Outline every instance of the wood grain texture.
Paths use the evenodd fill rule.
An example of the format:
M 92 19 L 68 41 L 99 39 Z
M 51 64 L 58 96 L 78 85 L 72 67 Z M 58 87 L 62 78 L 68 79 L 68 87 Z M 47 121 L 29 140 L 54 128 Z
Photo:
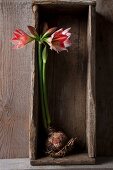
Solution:
M 66 166 L 64 165 L 60 166 L 56 165 L 48 166 L 45 165 L 41 166 L 31 166 L 30 164 L 30 160 L 28 158 L 20 159 L 4 159 L 0 160 L 0 164 L 1 170 L 107 170 L 105 169 L 110 170 L 112 170 L 113 164 L 113 157 L 100 157 L 98 158 L 97 159 L 97 164 L 95 165 L 66 165 Z
M 86 143 L 86 135 L 85 131 L 86 127 L 86 115 L 85 108 L 86 102 L 85 98 L 86 92 L 86 78 L 87 52 L 87 48 L 85 44 L 87 35 L 86 36 L 87 22 L 87 18 L 85 12 L 84 13 L 84 17 L 80 15 L 76 17 L 76 15 L 62 15 L 58 14 L 51 17 L 50 18 L 48 14 L 48 17 L 43 20 L 49 20 L 47 21 L 50 27 L 56 24 L 58 28 L 62 27 L 64 28 L 71 27 L 71 31 L 73 36 L 71 38 L 72 45 L 69 49 L 68 54 L 67 52 L 63 52 L 58 54 L 53 51 L 49 53 L 48 63 L 47 67 L 48 83 L 48 93 L 50 113 L 51 114 L 54 126 L 60 128 L 66 132 L 69 137 L 74 137 L 78 136 L 79 140 L 82 141 L 83 145 L 87 144 Z M 55 22 L 54 20 L 55 17 Z
M 35 4 L 47 4 L 45 5 L 50 4 L 65 4 L 63 5 L 67 4 L 68 4 L 68 5 L 72 3 L 72 4 L 83 5 L 95 5 L 96 3 L 96 1 L 94 0 L 53 0 L 55 1 L 51 0 L 33 0 Z
M 0 0 L 0 45 L 2 41 L 2 45 L 0 47 L 0 77 L 1 81 L 0 86 L 0 158 L 23 157 L 28 157 L 28 135 L 29 131 L 28 122 L 29 122 L 28 118 L 30 111 L 29 92 L 31 92 L 31 73 L 30 71 L 32 65 L 28 63 L 32 61 L 29 57 L 32 52 L 31 45 L 21 50 L 17 51 L 12 50 L 9 42 L 5 41 L 10 39 L 15 28 L 21 28 L 27 31 L 26 28 L 27 25 L 32 23 L 31 20 L 32 13 L 31 8 L 31 0 Z M 112 105 L 113 91 L 113 55 L 113 41 L 112 37 L 113 33 L 113 1 L 111 0 L 108 1 L 104 0 L 97 0 L 97 6 L 96 8 L 97 14 L 96 18 L 97 22 L 96 30 L 97 34 L 96 47 L 96 84 L 97 114 L 97 155 L 113 155 L 113 136 L 112 138 L 113 130 L 113 109 Z M 11 133 L 11 128 L 13 130 Z
M 66 14 L 62 15 L 62 14 L 48 12 L 48 9 L 44 9 L 46 15 L 43 15 L 43 8 L 38 9 L 39 23 L 40 23 L 38 28 L 39 32 L 45 22 L 47 22 L 49 27 L 56 26 L 59 28 L 61 27 L 66 28 L 70 26 L 71 28 L 71 32 L 75 35 L 71 39 L 75 44 L 73 43 L 71 48 L 70 48 L 68 53 L 66 52 L 59 53 L 59 55 L 53 51 L 49 51 L 49 55 L 47 67 L 48 93 L 49 104 L 50 112 L 54 126 L 60 129 L 64 130 L 69 137 L 78 137 L 84 147 L 86 147 L 86 114 L 85 110 L 86 106 L 86 82 L 87 60 L 87 43 L 86 45 L 87 37 L 87 10 L 84 10 L 84 17 L 78 13 L 78 15 Z M 40 114 L 41 116 L 40 108 L 37 108 L 37 111 L 33 112 L 33 121 L 37 121 L 38 123 L 37 127 L 37 131 L 34 132 L 38 134 L 37 152 L 43 150 L 43 146 L 39 142 L 43 140 L 40 136 L 43 132 L 42 125 L 40 125 L 41 119 Z M 37 113 L 40 120 L 36 120 L 35 113 Z M 37 103 L 39 106 L 39 100 L 34 99 Z M 35 139 L 36 142 L 36 135 L 33 134 Z M 34 141 L 31 140 L 32 146 Z M 36 76 L 34 81 L 37 81 Z M 31 147 L 31 152 L 34 152 Z M 37 62 L 34 64 L 37 65 Z M 34 155 L 33 157 L 32 159 L 34 159 Z M 66 24 L 65 19 L 67 22 Z M 37 25 L 37 19 L 36 22 Z M 36 145 L 36 143 L 33 144 Z M 40 155 L 40 153 L 37 154 Z
M 32 87 L 31 87 L 33 92 L 32 101 L 32 111 L 30 117 L 30 128 L 29 139 L 30 137 L 29 146 L 29 157 L 33 159 L 36 159 L 37 155 L 37 146 L 38 136 L 37 138 L 38 130 L 38 115 L 37 113 L 39 109 L 38 110 L 39 106 L 38 101 L 39 101 L 38 96 L 39 96 L 38 81 L 38 64 L 36 64 L 37 62 L 37 55 L 36 44 L 33 45 L 32 61 L 32 65 L 33 63 L 32 68 L 33 68 L 32 71 Z M 35 25 L 38 26 L 38 6 L 35 6 L 32 8 L 33 12 L 33 25 L 35 28 Z
M 94 0 L 95 1 L 91 0 L 84 0 L 86 1 L 82 0 L 53 0 L 55 1 L 51 0 L 33 0 L 33 3 L 34 5 L 37 4 L 46 8 L 47 9 L 48 7 L 48 11 L 58 12 L 62 13 L 61 12 L 64 14 L 65 12 L 74 13 L 76 10 L 76 12 L 80 11 L 79 12 L 83 10 L 85 8 L 89 6 L 87 5 L 94 5 L 94 6 L 96 5 L 96 1 Z
M 88 46 L 88 61 L 87 78 L 87 102 L 86 111 L 87 117 L 86 124 L 87 128 L 86 126 L 87 141 L 88 151 L 90 157 L 95 157 L 95 152 L 96 146 L 95 148 L 96 140 L 96 106 L 95 89 L 95 9 L 94 7 L 90 5 L 89 7 L 88 20 L 87 40 Z
M 97 47 L 96 54 L 96 87 L 97 107 L 97 154 L 100 155 L 109 155 L 107 156 L 113 155 L 113 105 L 113 1 L 109 0 L 109 2 L 105 0 L 98 0 L 97 7 L 97 31 L 96 29 L 97 34 L 96 49 Z
M 31 4 L 27 1 L 22 2 L 18 1 L 10 1 L 4 0 L 0 2 L 0 158 L 24 157 L 28 156 L 28 152 L 29 134 L 28 136 L 29 128 L 29 114 L 31 110 L 31 97 L 32 93 L 31 88 L 31 59 L 32 45 L 29 45 L 23 49 L 19 50 L 13 50 L 10 40 L 13 32 L 16 28 L 20 28 L 27 31 L 27 25 L 31 23 L 32 19 L 31 15 L 32 13 L 31 8 Z
M 95 88 L 94 81 L 95 83 L 94 74 L 94 67 L 95 61 L 94 63 L 95 53 L 94 40 L 95 33 L 93 36 L 94 30 L 93 24 L 95 24 L 92 19 L 93 15 L 92 7 L 82 8 L 82 12 L 74 9 L 77 4 L 71 8 L 71 13 L 63 4 L 63 11 L 56 10 L 59 4 L 55 3 L 54 10 L 49 6 L 35 4 L 34 8 L 35 12 L 35 22 L 37 28 L 40 33 L 43 29 L 43 26 L 45 22 L 48 24 L 49 28 L 52 27 L 57 26 L 57 28 L 64 28 L 71 27 L 71 31 L 73 36 L 71 37 L 72 45 L 68 53 L 64 51 L 64 52 L 58 54 L 53 51 L 49 51 L 49 54 L 47 66 L 47 83 L 48 91 L 49 107 L 52 120 L 52 124 L 59 129 L 63 130 L 69 137 L 78 137 L 81 143 L 83 148 L 86 149 L 86 138 L 88 138 L 88 153 L 90 157 L 94 157 L 95 153 L 95 107 L 92 102 L 94 102 L 95 98 L 95 90 L 92 88 Z M 54 160 L 43 156 L 44 144 L 41 142 L 44 141 L 44 133 L 41 122 L 42 121 L 41 114 L 41 110 L 39 102 L 39 97 L 37 100 L 34 95 L 34 100 L 36 105 L 38 106 L 36 111 L 33 112 L 32 121 L 35 128 L 35 132 L 31 126 L 31 132 L 34 139 L 29 141 L 32 143 L 31 152 L 31 161 L 34 165 L 45 164 L 57 164 L 57 159 Z M 77 158 L 77 155 L 70 157 L 65 162 L 65 158 L 61 159 L 61 161 L 58 161 L 58 164 L 75 164 L 90 163 L 90 158 L 86 162 L 84 157 Z M 87 102 L 88 108 L 86 111 L 86 83 L 87 85 Z M 35 75 L 34 82 L 38 81 Z M 88 112 L 87 117 L 87 122 L 86 119 L 86 112 Z M 87 44 L 87 35 L 88 37 L 88 47 Z M 87 30 L 87 22 L 88 24 L 88 33 Z M 37 128 L 35 123 L 37 120 Z M 87 124 L 87 132 L 86 129 L 86 122 Z M 37 69 L 35 72 L 37 76 Z M 87 17 L 89 13 L 89 18 Z M 36 118 L 38 114 L 38 119 Z M 37 62 L 34 63 L 37 65 Z M 37 14 L 38 18 L 36 18 Z M 37 148 L 37 150 L 33 149 Z
M 90 165 L 95 164 L 95 158 L 90 158 L 87 153 L 81 153 L 83 154 L 72 155 L 61 158 L 43 157 L 45 158 L 35 160 L 31 160 L 31 165 L 35 166 L 40 165 L 76 165 L 74 164 L 79 165 L 88 165 L 86 164 Z

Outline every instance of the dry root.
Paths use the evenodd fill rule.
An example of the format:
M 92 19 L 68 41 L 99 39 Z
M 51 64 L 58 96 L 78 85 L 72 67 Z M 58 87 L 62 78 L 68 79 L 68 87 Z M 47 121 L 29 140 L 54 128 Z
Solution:
M 52 157 L 55 158 L 63 157 L 67 155 L 72 152 L 72 151 L 74 147 L 77 142 L 77 138 L 73 138 L 69 139 L 68 138 L 62 131 L 56 131 L 55 129 L 49 128 L 48 134 L 48 138 L 46 144 L 46 151 L 47 151 L 46 153 Z

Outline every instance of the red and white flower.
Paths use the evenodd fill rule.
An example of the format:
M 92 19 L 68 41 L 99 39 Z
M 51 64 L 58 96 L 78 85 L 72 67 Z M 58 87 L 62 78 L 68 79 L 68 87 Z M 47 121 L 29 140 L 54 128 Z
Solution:
M 24 47 L 25 45 L 34 40 L 38 41 L 45 42 L 49 45 L 51 50 L 53 49 L 54 50 L 58 52 L 60 52 L 64 50 L 68 51 L 67 48 L 68 47 L 72 44 L 71 43 L 69 39 L 71 35 L 70 31 L 69 33 L 70 28 L 68 28 L 64 30 L 63 29 L 63 28 L 60 29 L 56 31 L 55 32 L 56 28 L 56 27 L 51 28 L 44 33 L 44 34 L 41 38 L 40 40 L 40 37 L 39 37 L 37 32 L 35 28 L 31 26 L 28 26 L 29 31 L 31 32 L 32 36 L 31 36 L 27 34 L 22 30 L 20 29 L 16 29 L 13 34 L 14 34 L 14 38 L 13 36 L 12 41 L 14 43 L 14 47 L 12 47 L 16 49 Z
M 17 49 L 20 48 L 24 47 L 25 45 L 34 40 L 35 39 L 24 32 L 24 31 L 20 29 L 17 29 L 13 32 L 14 36 L 11 41 L 12 41 L 15 46 L 13 48 Z
M 72 44 L 71 43 L 69 39 L 71 35 L 72 34 L 68 31 L 72 28 L 68 28 L 64 30 L 63 29 L 62 27 L 61 29 L 60 29 L 56 31 L 49 37 L 45 40 L 48 44 L 49 45 L 51 50 L 53 49 L 54 50 L 58 52 L 60 52 L 64 50 L 68 51 L 67 48 L 68 47 Z

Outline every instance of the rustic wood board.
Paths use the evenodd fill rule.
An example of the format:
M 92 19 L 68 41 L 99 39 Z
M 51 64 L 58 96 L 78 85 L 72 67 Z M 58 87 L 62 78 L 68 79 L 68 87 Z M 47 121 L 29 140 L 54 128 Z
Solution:
M 97 27 L 96 25 L 97 31 L 96 29 L 97 34 L 96 39 L 97 37 L 96 52 L 96 86 L 97 106 L 97 137 L 96 135 L 97 141 L 97 154 L 100 155 L 109 155 L 107 156 L 113 155 L 113 1 L 111 0 L 108 1 L 104 0 L 98 0 L 97 7 Z
M 25 1 L 12 1 L 4 0 L 0 2 L 0 83 L 0 139 L 0 158 L 5 158 L 24 157 L 28 156 L 29 134 L 29 115 L 31 111 L 31 98 L 32 94 L 31 83 L 31 69 L 32 54 L 31 56 L 32 50 L 32 45 L 29 45 L 23 49 L 19 50 L 13 50 L 12 45 L 10 41 L 13 32 L 16 28 L 20 28 L 27 31 L 27 27 L 26 26 L 32 22 L 32 17 L 31 2 L 27 0 Z
M 90 0 L 89 1 L 87 0 L 83 1 L 85 0 L 75 0 L 77 1 L 73 0 L 53 0 L 55 1 L 51 0 L 33 0 L 33 3 L 34 5 L 39 4 L 37 5 L 42 6 L 44 7 L 50 11 L 57 12 L 57 13 L 62 12 L 64 14 L 66 12 L 71 12 L 69 13 L 73 12 L 72 13 L 74 12 L 74 14 L 76 10 L 76 12 L 80 11 L 79 12 L 83 10 L 86 6 L 90 5 L 94 5 L 94 6 L 96 5 L 96 1 Z M 72 10 L 73 9 L 75 10 Z
M 95 157 L 96 155 L 96 104 L 95 87 L 95 72 L 96 74 L 95 67 L 95 23 L 95 7 L 94 7 L 90 5 L 89 7 L 88 18 L 87 36 L 88 54 L 88 59 L 87 80 L 87 84 L 86 101 L 86 131 L 87 141 L 88 153 L 90 157 Z
M 44 165 L 46 166 L 31 166 L 30 164 L 30 160 L 28 158 L 20 159 L 4 159 L 0 160 L 0 164 L 1 170 L 18 170 L 16 169 L 21 170 L 104 170 L 108 169 L 106 170 L 111 170 L 113 166 L 113 157 L 100 157 L 96 159 L 97 164 L 95 165 L 66 165 L 66 166 L 64 165 L 60 166 L 56 165 L 48 166 Z
M 50 5 L 58 3 L 56 4 L 64 4 L 62 5 L 69 4 L 67 5 L 71 4 L 75 4 L 73 5 L 77 4 L 77 6 L 80 5 L 95 5 L 96 4 L 96 0 L 53 0 L 55 1 L 51 0 L 33 0 L 34 4 L 45 4 L 43 5 L 52 4 Z
M 95 164 L 95 158 L 89 158 L 88 154 L 87 153 L 84 153 L 80 154 L 74 155 L 63 157 L 65 158 L 55 158 L 57 159 L 49 157 L 45 157 L 35 160 L 31 160 L 31 165 L 35 166 L 42 165 L 76 165 L 74 164 L 79 165 L 86 165 Z

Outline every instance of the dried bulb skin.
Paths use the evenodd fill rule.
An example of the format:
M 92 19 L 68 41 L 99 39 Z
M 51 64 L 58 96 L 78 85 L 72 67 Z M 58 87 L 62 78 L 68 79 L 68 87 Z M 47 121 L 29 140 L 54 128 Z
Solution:
M 57 131 L 53 128 L 50 127 L 48 130 L 48 138 L 46 144 L 47 152 L 51 152 L 52 151 L 57 152 L 67 143 L 68 139 L 66 135 L 61 131 Z
M 77 143 L 77 138 L 71 138 L 67 143 L 60 151 L 56 152 L 51 152 L 50 155 L 51 157 L 56 158 L 60 158 L 65 156 L 69 154 L 71 153 L 69 152 L 72 152 L 74 148 L 76 143 Z
M 61 131 L 57 131 L 53 128 L 50 127 L 48 130 L 48 137 L 46 143 L 46 153 L 52 157 L 56 158 L 61 157 L 63 157 L 68 154 L 73 150 L 74 146 L 77 141 L 77 138 L 73 138 L 69 139 L 65 134 L 65 133 Z

